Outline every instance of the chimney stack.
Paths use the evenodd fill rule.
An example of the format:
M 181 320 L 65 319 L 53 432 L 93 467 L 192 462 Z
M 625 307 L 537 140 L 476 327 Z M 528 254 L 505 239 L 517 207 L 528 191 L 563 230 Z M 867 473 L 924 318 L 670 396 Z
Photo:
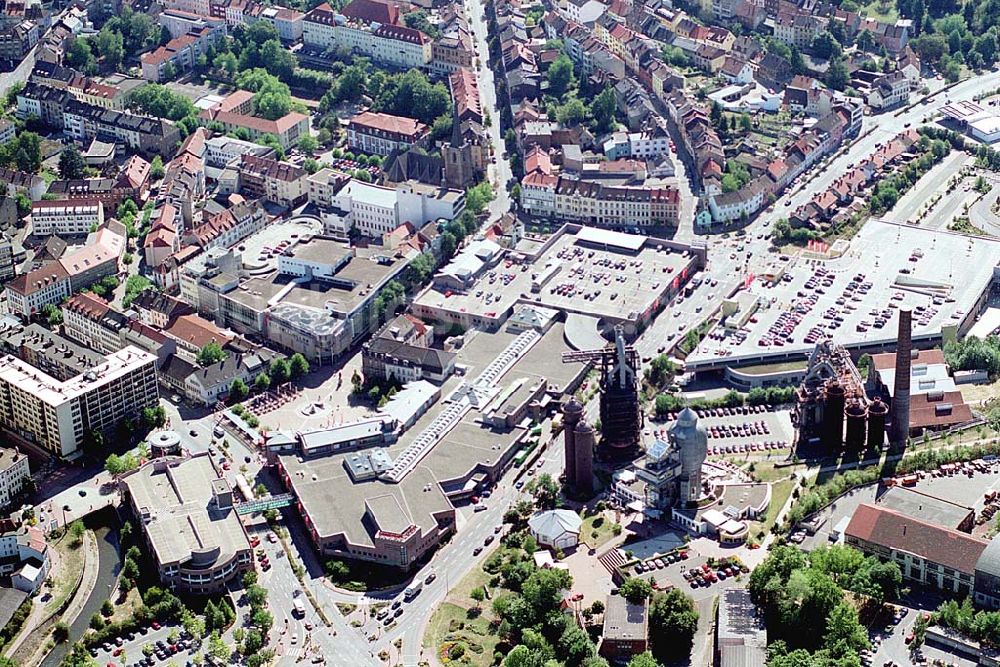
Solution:
M 909 436 L 910 416 L 910 388 L 912 357 L 912 311 L 908 308 L 900 308 L 898 332 L 893 396 L 892 397 L 892 431 L 891 444 L 898 447 L 904 447 Z

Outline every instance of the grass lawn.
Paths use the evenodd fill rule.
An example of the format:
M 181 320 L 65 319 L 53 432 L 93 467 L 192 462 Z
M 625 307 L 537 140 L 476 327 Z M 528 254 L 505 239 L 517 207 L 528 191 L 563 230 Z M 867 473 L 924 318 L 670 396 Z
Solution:
M 778 513 L 785 504 L 790 496 L 794 487 L 794 481 L 790 480 L 784 480 L 772 483 L 772 497 L 765 517 L 764 526 L 765 530 L 769 530 L 774 523 Z
M 82 544 L 74 544 L 74 538 L 67 532 L 64 536 L 55 542 L 54 547 L 59 553 L 60 558 L 59 573 L 53 577 L 52 597 L 46 605 L 45 615 L 55 612 L 75 592 L 84 563 L 84 552 Z
M 581 530 L 581 537 L 586 544 L 591 548 L 598 548 L 612 538 L 615 534 L 615 527 L 621 528 L 604 514 L 606 513 L 599 513 L 592 516 L 585 518 Z
M 1000 395 L 1000 379 L 990 383 L 960 385 L 959 389 L 966 403 L 977 403 L 981 401 L 990 399 Z
M 489 604 L 484 602 L 483 609 L 484 614 L 470 619 L 467 608 L 445 601 L 435 612 L 431 619 L 424 640 L 425 646 L 441 653 L 453 645 L 460 643 L 466 648 L 462 660 L 477 667 L 486 667 L 493 664 L 493 654 L 499 638 L 489 632 L 489 620 L 485 618 Z
M 133 588 L 128 593 L 124 603 L 115 603 L 114 612 L 110 620 L 111 622 L 119 622 L 131 617 L 136 609 L 142 605 L 141 594 L 137 588 Z
M 861 6 L 860 14 L 874 19 L 892 24 L 899 18 L 898 12 L 894 2 L 890 0 L 872 0 Z

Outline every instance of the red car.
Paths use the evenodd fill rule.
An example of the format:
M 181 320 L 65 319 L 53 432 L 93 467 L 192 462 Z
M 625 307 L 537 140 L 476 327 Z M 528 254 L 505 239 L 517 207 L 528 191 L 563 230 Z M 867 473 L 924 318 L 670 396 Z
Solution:
M 159 630 L 161 626 L 160 625 L 157 621 L 153 621 L 151 625 L 154 631 L 155 630 Z

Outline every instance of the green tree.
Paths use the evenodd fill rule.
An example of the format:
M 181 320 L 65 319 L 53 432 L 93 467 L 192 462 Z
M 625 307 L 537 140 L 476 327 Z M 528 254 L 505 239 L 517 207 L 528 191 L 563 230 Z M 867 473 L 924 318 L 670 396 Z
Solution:
M 76 520 L 69 525 L 69 532 L 75 543 L 79 544 L 81 542 L 86 530 L 86 528 L 82 521 Z
M 673 588 L 666 592 L 657 593 L 650 604 L 648 613 L 649 633 L 651 640 L 651 651 L 654 657 L 661 662 L 671 662 L 678 659 L 684 659 L 689 656 L 698 621 L 698 613 L 695 609 L 692 599 L 679 589 Z
M 424 74 L 417 70 L 410 70 L 406 73 L 390 75 L 385 81 L 375 99 L 374 110 L 415 118 L 428 125 L 433 124 L 434 120 L 449 111 L 451 102 L 447 88 L 441 83 L 432 84 Z M 369 82 L 370 87 L 375 78 L 374 75 Z
M 598 134 L 606 132 L 613 128 L 617 106 L 613 88 L 607 85 L 594 99 L 590 107 L 590 114 L 593 120 L 594 130 Z
M 230 402 L 238 402 L 244 400 L 249 394 L 249 389 L 245 382 L 239 378 L 235 378 L 232 382 L 230 386 L 228 395 Z
M 827 29 L 816 36 L 813 40 L 811 46 L 813 52 L 818 58 L 827 59 L 838 57 L 842 54 L 842 49 L 841 45 Z
M 291 378 L 299 378 L 309 373 L 310 369 L 309 361 L 300 353 L 294 353 L 289 360 L 289 370 Z
M 619 588 L 619 593 L 628 600 L 631 604 L 638 604 L 651 597 L 653 592 L 653 588 L 649 581 L 641 578 L 630 577 L 625 580 Z
M 471 187 L 466 190 L 466 210 L 476 217 L 484 211 L 489 203 L 494 199 L 494 195 L 491 185 L 486 180 L 474 186 Z
M 270 386 L 270 378 L 266 373 L 262 372 L 256 376 L 254 383 L 255 387 L 259 392 L 263 392 L 267 390 Z
M 543 473 L 529 484 L 529 490 L 534 497 L 536 505 L 542 509 L 551 509 L 555 507 L 559 494 L 559 486 L 549 473 Z
M 60 178 L 67 180 L 80 179 L 86 175 L 87 167 L 86 163 L 82 155 L 74 144 L 68 144 L 60 153 L 58 167 Z
M 595 654 L 594 646 L 587 633 L 577 625 L 571 624 L 564 631 L 560 637 L 557 644 L 559 655 L 567 665 L 578 665 Z
M 850 82 L 850 75 L 842 57 L 838 56 L 831 59 L 826 75 L 826 84 L 834 90 L 843 91 Z
M 81 37 L 72 37 L 67 40 L 64 55 L 64 62 L 68 66 L 88 74 L 93 74 L 97 72 L 96 60 L 93 54 L 88 40 Z
M 160 180 L 165 176 L 165 169 L 162 157 L 159 155 L 155 155 L 151 163 L 150 172 L 150 178 L 155 181 Z
M 581 100 L 575 96 L 569 96 L 565 103 L 559 106 L 556 111 L 556 118 L 561 125 L 568 126 L 574 126 L 585 122 L 587 117 L 587 108 Z
M 318 148 L 318 141 L 312 135 L 305 135 L 298 141 L 298 148 L 305 153 L 310 154 L 314 153 Z
M 656 660 L 649 651 L 634 656 L 628 663 L 627 667 L 660 667 L 659 663 Z
M 483 587 L 479 586 L 474 588 L 470 592 L 470 598 L 476 602 L 476 606 L 477 610 L 480 607 L 486 596 Z
M 556 59 L 550 66 L 546 76 L 549 86 L 549 93 L 557 98 L 561 98 L 569 89 L 575 85 L 575 78 L 573 68 L 573 63 L 569 56 L 564 53 L 559 55 Z
M 49 327 L 54 329 L 63 323 L 63 316 L 61 310 L 53 304 L 46 304 L 42 307 L 41 314 L 45 319 Z
M 291 368 L 288 360 L 284 359 L 273 359 L 269 368 L 269 375 L 273 384 L 278 385 L 285 383 L 291 378 Z
M 199 351 L 196 358 L 197 362 L 203 367 L 212 365 L 224 360 L 228 356 L 219 343 L 215 341 L 210 341 L 203 346 Z
M 57 643 L 62 643 L 68 640 L 69 636 L 69 626 L 64 621 L 60 621 L 55 624 L 53 632 L 53 637 Z

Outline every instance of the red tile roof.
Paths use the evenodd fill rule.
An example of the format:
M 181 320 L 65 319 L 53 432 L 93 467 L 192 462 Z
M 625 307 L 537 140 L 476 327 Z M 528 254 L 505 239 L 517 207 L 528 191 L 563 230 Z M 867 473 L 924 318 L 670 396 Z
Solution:
M 187 343 L 200 349 L 210 342 L 216 342 L 224 346 L 232 340 L 231 336 L 226 335 L 223 331 L 207 320 L 197 315 L 183 315 L 174 319 L 172 323 L 163 332 L 179 341 Z
M 863 503 L 855 511 L 845 533 L 847 537 L 852 537 L 877 545 L 917 555 L 925 559 L 970 575 L 974 572 L 977 561 L 988 542 L 959 531 L 934 525 L 886 508 Z
M 350 121 L 350 125 L 357 129 L 372 129 L 404 136 L 417 138 L 426 134 L 428 127 L 421 122 L 412 118 L 388 114 L 365 111 L 354 116 Z
M 400 23 L 400 13 L 399 8 L 396 4 L 379 0 L 353 0 L 340 11 L 345 17 L 369 23 L 377 22 L 381 24 L 396 25 Z M 329 9 L 328 4 L 324 8 Z
M 916 350 L 916 355 L 911 357 L 911 364 L 946 364 L 944 355 L 942 350 L 938 348 L 924 350 Z M 871 360 L 876 370 L 886 370 L 895 367 L 896 352 L 874 354 L 871 356 Z

